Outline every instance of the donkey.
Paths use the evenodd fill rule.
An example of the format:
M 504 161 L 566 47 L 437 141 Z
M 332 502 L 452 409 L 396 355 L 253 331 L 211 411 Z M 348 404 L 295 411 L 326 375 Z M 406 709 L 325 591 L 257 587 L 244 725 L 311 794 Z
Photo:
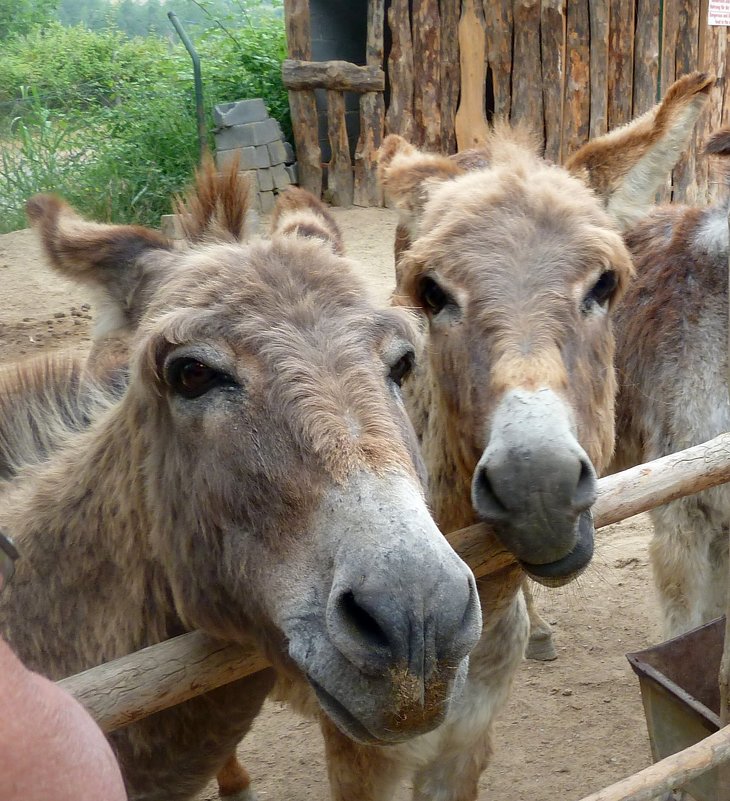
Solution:
M 618 470 L 695 445 L 730 430 L 730 400 L 728 396 L 728 200 L 703 209 L 676 204 L 657 207 L 625 233 L 637 270 L 637 279 L 618 306 L 616 316 L 617 345 L 616 360 L 620 385 L 617 403 L 617 448 L 612 468 Z M 725 485 L 668 503 L 651 511 L 654 533 L 650 548 L 650 558 L 660 604 L 664 637 L 675 637 L 726 612 L 728 557 L 727 537 L 730 524 L 730 488 Z M 730 155 L 730 128 L 713 135 L 705 151 L 726 157 Z
M 690 134 L 713 82 L 707 75 L 693 74 L 675 83 L 661 104 L 628 126 L 588 143 L 562 168 L 542 161 L 530 136 L 498 124 L 482 150 L 450 158 L 420 152 L 395 135 L 384 140 L 379 167 L 383 187 L 401 212 L 395 304 L 412 308 L 427 331 L 423 357 L 404 386 L 404 399 L 417 433 L 428 471 L 431 506 L 441 530 L 448 531 L 480 521 L 488 522 L 528 575 L 551 585 L 568 581 L 588 565 L 594 545 L 590 508 L 596 497 L 596 473 L 605 470 L 613 453 L 615 379 L 613 367 L 614 345 L 610 316 L 633 275 L 632 260 L 619 232 L 644 209 Z M 324 721 L 333 794 L 338 801 L 379 801 L 390 798 L 399 779 L 410 773 L 416 801 L 473 801 L 492 749 L 492 722 L 505 701 L 529 636 L 520 569 L 507 569 L 502 576 L 478 582 L 485 628 L 480 643 L 472 653 L 466 690 L 441 727 L 415 740 L 386 749 L 355 744 Z
M 399 385 L 413 365 L 414 329 L 402 313 L 372 308 L 326 225 L 302 235 L 285 211 L 270 239 L 245 244 L 215 229 L 218 211 L 231 223 L 242 211 L 235 176 L 211 189 L 212 205 L 199 209 L 198 241 L 181 251 L 151 229 L 86 222 L 58 198 L 40 195 L 27 206 L 53 263 L 72 265 L 78 274 L 99 273 L 127 299 L 143 293 L 145 307 L 129 340 L 129 368 L 121 398 L 104 390 L 86 407 L 87 425 L 68 424 L 68 435 L 39 440 L 37 460 L 32 458 L 33 444 L 21 447 L 26 464 L 12 465 L 0 499 L 0 526 L 12 534 L 21 553 L 15 577 L 0 603 L 0 630 L 27 665 L 55 680 L 197 627 L 224 640 L 257 643 L 281 675 L 312 689 L 322 714 L 349 737 L 371 744 L 402 742 L 437 727 L 458 697 L 481 623 L 473 576 L 437 530 L 424 501 L 416 440 L 401 401 Z M 111 737 L 131 799 L 190 799 L 226 762 L 273 684 L 272 671 L 264 671 L 117 731 Z M 63 409 L 46 402 L 34 424 L 38 431 L 62 429 L 69 420 Z

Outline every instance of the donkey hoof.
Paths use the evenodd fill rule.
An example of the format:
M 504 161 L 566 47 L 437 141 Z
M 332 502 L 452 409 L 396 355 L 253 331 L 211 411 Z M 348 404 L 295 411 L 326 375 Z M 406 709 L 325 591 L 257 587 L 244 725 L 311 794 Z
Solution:
M 551 632 L 538 632 L 530 636 L 526 652 L 526 658 L 537 661 L 552 661 L 557 659 L 557 653 L 553 641 Z
M 252 787 L 249 787 L 244 790 L 236 792 L 232 794 L 223 795 L 219 795 L 220 801 L 259 801 Z

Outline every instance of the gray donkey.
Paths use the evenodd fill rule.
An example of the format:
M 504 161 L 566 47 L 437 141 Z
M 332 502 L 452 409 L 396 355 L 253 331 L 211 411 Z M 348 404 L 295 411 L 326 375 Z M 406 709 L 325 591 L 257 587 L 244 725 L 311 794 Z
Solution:
M 128 376 L 89 389 L 77 417 L 53 402 L 53 391 L 40 398 L 30 429 L 55 433 L 21 449 L 23 464 L 9 463 L 0 496 L 0 526 L 12 534 L 22 555 L 14 581 L 0 602 L 0 629 L 28 666 L 56 679 L 196 628 L 226 640 L 257 643 L 281 675 L 312 689 L 323 715 L 349 737 L 370 744 L 399 743 L 437 727 L 458 695 L 481 624 L 474 577 L 437 530 L 424 501 L 417 444 L 400 397 L 400 386 L 413 362 L 414 333 L 404 314 L 372 308 L 328 225 L 309 211 L 306 224 L 298 222 L 296 204 L 282 212 L 270 240 L 243 244 L 231 232 L 243 230 L 246 194 L 234 173 L 219 177 L 209 170 L 199 180 L 198 205 L 190 205 L 191 243 L 181 251 L 150 229 L 87 223 L 56 197 L 38 196 L 27 207 L 52 262 L 73 269 L 81 280 L 91 272 L 103 275 L 108 291 L 128 300 L 145 295 L 144 310 L 131 333 L 112 320 L 99 338 L 96 359 L 123 343 L 129 354 Z M 224 764 L 249 727 L 274 679 L 266 670 L 115 732 L 111 737 L 132 799 L 176 801 L 193 797 Z M 1 376 L 0 393 L 23 391 L 23 365 Z

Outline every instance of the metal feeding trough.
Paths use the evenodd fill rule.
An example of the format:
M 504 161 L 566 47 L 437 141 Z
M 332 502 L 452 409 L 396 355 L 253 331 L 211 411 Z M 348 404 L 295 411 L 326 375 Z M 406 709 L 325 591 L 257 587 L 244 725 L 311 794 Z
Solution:
M 664 758 L 698 742 L 720 728 L 720 700 L 718 677 L 723 648 L 725 619 L 720 618 L 685 634 L 639 652 L 627 654 L 628 661 L 638 676 L 654 762 Z M 703 774 L 683 787 L 696 801 L 730 801 L 730 772 L 725 765 Z

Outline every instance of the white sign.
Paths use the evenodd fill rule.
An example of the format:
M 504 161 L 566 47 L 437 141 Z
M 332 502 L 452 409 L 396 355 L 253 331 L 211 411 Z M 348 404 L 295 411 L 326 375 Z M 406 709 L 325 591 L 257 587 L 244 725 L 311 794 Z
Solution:
M 709 0 L 708 11 L 708 24 L 716 26 L 730 26 L 730 0 Z

